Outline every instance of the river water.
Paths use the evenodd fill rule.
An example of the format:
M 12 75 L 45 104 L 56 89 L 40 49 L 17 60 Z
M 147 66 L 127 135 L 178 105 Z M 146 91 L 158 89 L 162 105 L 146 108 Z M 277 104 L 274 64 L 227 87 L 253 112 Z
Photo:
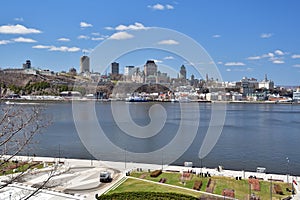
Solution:
M 194 162 L 192 163 L 197 166 L 216 167 L 221 164 L 225 169 L 244 170 L 256 171 L 256 167 L 265 167 L 268 172 L 285 174 L 289 173 L 300 176 L 300 105 L 282 104 L 227 104 L 225 121 L 221 135 L 211 152 L 205 157 L 200 160 L 198 154 L 206 132 L 207 132 L 212 113 L 211 111 L 213 104 L 199 103 L 200 118 L 198 130 L 196 135 L 187 149 L 173 164 L 182 165 L 186 161 Z M 111 109 L 111 102 L 96 102 L 95 105 L 96 114 L 99 120 L 99 124 L 105 133 L 109 133 L 105 136 L 114 144 L 124 150 L 121 154 L 112 150 L 97 152 L 92 151 L 92 156 L 87 149 L 82 143 L 74 122 L 71 103 L 59 103 L 47 104 L 46 111 L 51 117 L 52 124 L 41 134 L 35 137 L 36 142 L 28 149 L 22 153 L 25 154 L 43 156 L 75 158 L 82 158 L 89 159 L 95 157 L 98 159 L 129 162 L 138 161 L 144 162 L 163 163 L 172 154 L 182 154 L 174 150 L 171 152 L 164 152 L 159 158 L 151 159 L 149 158 L 137 160 L 135 156 L 131 156 L 131 152 L 138 153 L 151 152 L 162 148 L 170 142 L 175 136 L 180 125 L 181 117 L 180 113 L 182 104 L 178 103 L 160 103 L 159 105 L 164 108 L 167 115 L 165 126 L 154 136 L 147 138 L 137 138 L 124 134 L 115 122 Z M 142 127 L 146 126 L 150 123 L 149 110 L 156 103 L 134 103 L 118 102 L 118 106 L 128 106 L 133 122 Z M 97 148 L 97 144 L 101 145 L 106 140 L 101 140 L 95 139 L 93 149 Z M 185 107 L 193 109 L 193 103 L 185 103 Z M 187 131 L 183 134 L 192 134 Z M 82 102 L 81 106 L 88 103 Z

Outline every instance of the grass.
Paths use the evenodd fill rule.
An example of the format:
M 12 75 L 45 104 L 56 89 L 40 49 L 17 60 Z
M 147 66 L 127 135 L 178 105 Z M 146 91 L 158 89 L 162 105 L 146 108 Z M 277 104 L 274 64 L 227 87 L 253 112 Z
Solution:
M 146 182 L 141 180 L 131 179 L 127 179 L 127 180 L 114 190 L 111 190 L 108 194 L 128 192 L 155 192 L 174 193 L 183 194 L 192 196 L 197 198 L 202 195 L 198 192 L 189 191 L 184 189 L 180 189 L 174 188 L 164 184 L 158 184 Z
M 21 163 L 15 164 L 17 163 L 11 161 L 2 165 L 0 169 L 0 176 L 2 175 L 6 175 L 21 172 L 27 171 L 26 170 L 35 168 L 39 169 L 43 168 L 43 164 L 41 163 L 36 163 L 36 165 L 32 166 L 32 163 Z M 14 173 L 15 168 L 16 170 Z
M 185 181 L 185 184 L 182 183 L 180 178 L 182 174 L 171 172 L 166 172 L 162 173 L 159 177 L 154 178 L 150 177 L 149 172 L 135 172 L 131 174 L 131 176 L 139 178 L 143 175 L 145 179 L 157 182 L 162 178 L 166 178 L 168 180 L 164 183 L 168 184 L 175 185 L 192 189 L 195 181 L 197 180 L 201 180 L 203 184 L 202 183 L 201 191 L 205 191 L 207 183 L 209 178 L 199 177 L 193 174 L 191 179 Z M 215 194 L 223 195 L 222 194 L 223 189 L 235 189 L 235 198 L 242 199 L 248 199 L 249 193 L 249 187 L 248 180 L 235 180 L 234 178 L 226 177 L 215 176 L 210 178 L 215 181 L 216 185 L 214 191 Z M 261 191 L 255 191 L 251 190 L 251 194 L 253 193 L 261 199 L 270 199 L 270 182 L 266 181 L 260 181 L 260 185 Z M 286 187 L 291 189 L 291 186 L 286 183 L 277 182 L 275 183 L 280 185 L 284 194 L 285 195 L 278 195 L 273 191 L 272 195 L 273 199 L 282 199 L 292 194 L 286 191 Z M 131 188 L 137 188 L 141 191 L 148 188 L 142 188 L 138 185 L 131 185 Z M 151 191 L 157 191 L 156 190 Z

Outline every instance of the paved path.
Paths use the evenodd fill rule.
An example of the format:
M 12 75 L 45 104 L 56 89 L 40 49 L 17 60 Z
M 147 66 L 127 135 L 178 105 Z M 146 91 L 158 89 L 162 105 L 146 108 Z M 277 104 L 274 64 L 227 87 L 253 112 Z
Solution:
M 13 159 L 28 161 L 29 160 L 33 161 L 50 162 L 58 163 L 59 161 L 64 163 L 59 170 L 66 170 L 66 173 L 62 173 L 60 176 L 53 178 L 53 181 L 60 181 L 66 183 L 57 188 L 61 191 L 66 191 L 66 189 L 74 189 L 78 195 L 77 199 L 95 199 L 95 194 L 103 194 L 115 184 L 119 184 L 120 180 L 124 180 L 125 174 L 128 171 L 134 170 L 138 168 L 142 169 L 145 171 L 159 169 L 170 171 L 176 171 L 180 172 L 185 171 L 193 171 L 196 173 L 207 173 L 218 176 L 235 177 L 241 177 L 244 179 L 250 176 L 256 176 L 257 178 L 261 178 L 265 180 L 274 179 L 291 183 L 295 181 L 293 185 L 297 193 L 294 195 L 293 199 L 300 200 L 300 177 L 293 177 L 285 175 L 260 173 L 255 172 L 227 170 L 217 171 L 216 169 L 204 168 L 195 168 L 179 166 L 157 165 L 153 164 L 131 163 L 104 161 L 77 159 L 73 159 L 42 157 L 34 157 L 18 156 Z M 111 184 L 103 184 L 99 186 L 99 174 L 101 170 L 106 170 L 108 169 L 112 170 L 115 176 Z M 28 186 L 35 183 L 41 182 L 39 176 L 28 181 Z M 83 167 L 82 171 L 80 170 L 71 173 L 65 169 L 77 169 Z M 6 178 L 5 176 L 0 176 L 0 182 Z M 49 197 L 44 199 L 50 199 Z M 118 173 L 119 171 L 123 173 Z

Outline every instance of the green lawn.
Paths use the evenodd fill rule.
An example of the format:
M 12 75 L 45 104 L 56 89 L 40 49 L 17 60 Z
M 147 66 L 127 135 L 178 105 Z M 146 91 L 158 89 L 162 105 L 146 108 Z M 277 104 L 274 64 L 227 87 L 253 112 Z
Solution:
M 248 199 L 249 191 L 249 187 L 248 180 L 236 180 L 233 178 L 215 176 L 210 178 L 216 182 L 216 185 L 214 191 L 215 195 L 216 194 L 222 195 L 222 191 L 226 188 L 235 190 L 235 198 L 242 199 Z M 144 179 L 151 180 L 157 183 L 161 178 L 165 178 L 168 180 L 164 183 L 168 184 L 175 185 L 192 189 L 195 181 L 197 180 L 201 180 L 203 184 L 200 191 L 205 191 L 208 180 L 208 178 L 204 178 L 193 175 L 191 179 L 185 181 L 185 184 L 182 183 L 180 178 L 182 174 L 178 173 L 164 172 L 160 176 L 156 178 L 152 178 L 148 172 L 135 172 L 130 175 L 134 177 L 140 178 L 144 175 Z M 264 181 L 260 181 L 260 185 L 261 191 L 255 191 L 255 192 L 251 190 L 251 194 L 253 193 L 261 199 L 270 199 L 270 182 Z M 273 199 L 281 199 L 286 197 L 292 194 L 285 191 L 288 186 L 288 184 L 280 182 L 273 182 L 273 186 L 275 183 L 280 185 L 284 194 L 285 195 L 278 195 L 273 191 L 272 195 Z M 137 188 L 141 191 L 148 188 L 141 187 L 139 185 L 135 185 L 132 182 L 131 188 Z M 127 187 L 122 185 L 119 187 Z M 156 191 L 155 189 L 151 191 Z M 156 188 L 151 188 L 154 189 Z M 162 188 L 157 188 L 160 189 Z
M 203 195 L 198 192 L 189 191 L 184 189 L 181 189 L 173 188 L 165 184 L 158 184 L 146 182 L 141 180 L 131 179 L 127 179 L 127 180 L 114 190 L 111 190 L 108 194 L 118 193 L 129 192 L 157 192 L 172 193 L 176 193 L 188 195 L 195 197 L 205 196 L 207 195 Z

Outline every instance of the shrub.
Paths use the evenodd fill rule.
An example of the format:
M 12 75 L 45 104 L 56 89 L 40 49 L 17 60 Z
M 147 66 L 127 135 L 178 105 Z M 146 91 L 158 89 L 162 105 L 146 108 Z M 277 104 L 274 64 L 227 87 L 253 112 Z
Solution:
M 117 193 L 102 195 L 97 198 L 99 200 L 127 200 L 125 199 L 136 200 L 144 199 L 151 200 L 171 200 L 169 199 L 176 200 L 197 200 L 197 198 L 192 196 L 176 193 L 172 193 L 152 192 L 125 192 L 123 193 Z

